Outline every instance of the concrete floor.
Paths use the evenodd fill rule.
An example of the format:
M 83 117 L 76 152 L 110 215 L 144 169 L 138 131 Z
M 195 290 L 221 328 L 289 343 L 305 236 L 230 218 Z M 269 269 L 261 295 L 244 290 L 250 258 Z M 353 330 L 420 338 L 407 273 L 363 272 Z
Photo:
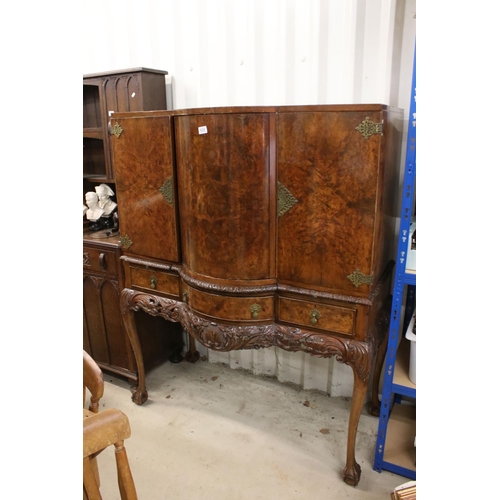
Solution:
M 342 479 L 342 470 L 345 464 L 347 425 L 349 413 L 348 398 L 332 398 L 318 391 L 308 391 L 270 379 L 200 360 L 196 363 L 164 364 L 147 374 L 148 401 L 142 407 L 132 403 L 129 382 L 105 373 L 105 390 L 100 409 L 115 407 L 122 410 L 129 418 L 133 435 L 125 443 L 139 499 L 144 500 L 186 499 L 229 500 L 309 499 L 314 498 L 388 500 L 395 487 L 407 482 L 406 478 L 385 471 L 378 473 L 372 469 L 378 421 L 364 409 L 360 419 L 356 447 L 356 458 L 362 469 L 361 479 L 357 487 L 347 486 Z M 113 449 L 109 448 L 99 456 L 102 495 L 105 500 L 119 500 Z

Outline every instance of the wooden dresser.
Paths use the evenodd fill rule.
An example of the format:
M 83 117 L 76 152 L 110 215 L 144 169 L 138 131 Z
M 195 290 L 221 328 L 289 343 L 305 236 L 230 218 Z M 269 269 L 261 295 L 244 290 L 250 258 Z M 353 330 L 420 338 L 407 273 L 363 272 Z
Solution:
M 132 400 L 141 405 L 147 398 L 140 341 L 136 330 L 134 312 L 140 310 L 181 325 L 191 336 L 212 350 L 254 349 L 275 346 L 291 351 L 303 351 L 319 357 L 333 357 L 353 368 L 354 386 L 348 434 L 344 482 L 356 486 L 361 472 L 354 455 L 357 424 L 365 400 L 378 346 L 386 330 L 391 277 L 399 161 L 403 111 L 382 105 L 315 105 L 311 106 L 211 108 L 114 114 L 110 123 L 122 132 L 111 139 L 115 168 L 116 188 L 120 203 L 120 228 L 125 282 L 120 302 L 128 335 L 136 357 L 139 381 Z M 188 356 L 194 361 L 197 355 L 192 341 Z
M 115 112 L 132 112 L 141 110 L 166 109 L 165 71 L 147 68 L 131 68 L 120 70 L 83 75 L 83 195 L 89 191 L 94 191 L 99 184 L 106 183 L 115 193 L 114 164 L 110 147 L 110 134 L 118 131 L 110 129 L 109 116 Z M 120 306 L 120 292 L 123 286 L 123 273 L 120 258 L 122 251 L 118 236 L 104 237 L 85 229 L 86 220 L 84 216 L 83 254 L 83 347 L 103 369 L 129 378 L 133 382 L 137 380 L 137 367 L 123 323 Z M 182 361 L 182 328 L 175 324 L 168 324 L 141 311 L 137 315 L 146 369 L 150 369 L 168 359 L 173 362 Z M 120 203 L 118 197 L 113 197 L 113 201 Z

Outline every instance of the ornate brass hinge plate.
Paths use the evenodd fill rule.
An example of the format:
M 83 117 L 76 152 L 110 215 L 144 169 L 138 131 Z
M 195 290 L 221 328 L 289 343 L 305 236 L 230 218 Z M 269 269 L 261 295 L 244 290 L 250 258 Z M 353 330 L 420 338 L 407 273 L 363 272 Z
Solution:
M 117 123 L 112 127 L 110 129 L 110 134 L 115 135 L 118 139 L 123 131 L 122 127 Z
M 172 176 L 166 180 L 160 188 L 159 190 L 162 194 L 166 201 L 171 205 L 173 205 L 173 181 Z
M 120 242 L 123 248 L 126 249 L 130 248 L 130 247 L 133 243 L 129 236 L 127 235 L 126 235 L 120 239 Z
M 366 117 L 361 124 L 356 127 L 356 131 L 357 129 L 366 140 L 374 134 L 383 135 L 383 123 L 375 123 L 370 120 L 369 117 Z
M 295 205 L 298 201 L 290 192 L 284 185 L 279 182 L 277 184 L 278 190 L 277 213 L 278 217 L 283 215 Z
M 368 276 L 361 273 L 359 269 L 355 269 L 357 270 L 355 271 L 346 277 L 353 283 L 355 287 L 359 287 L 360 285 L 367 284 L 372 284 L 373 282 L 373 276 Z

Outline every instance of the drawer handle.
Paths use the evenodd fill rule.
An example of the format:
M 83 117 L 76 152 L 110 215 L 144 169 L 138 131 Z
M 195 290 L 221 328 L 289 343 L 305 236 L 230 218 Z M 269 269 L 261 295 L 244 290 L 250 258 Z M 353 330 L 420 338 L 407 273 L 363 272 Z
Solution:
M 255 303 L 252 305 L 251 305 L 249 309 L 251 313 L 251 315 L 253 319 L 257 319 L 261 310 L 261 306 L 259 304 Z
M 106 261 L 106 257 L 104 253 L 101 253 L 99 257 L 99 259 L 100 267 L 105 270 L 107 267 Z
M 157 279 L 153 274 L 150 279 L 150 286 L 152 289 L 156 289 L 157 283 Z
M 319 319 L 321 316 L 320 312 L 318 310 L 314 309 L 312 310 L 311 310 L 309 314 L 311 319 L 311 323 L 312 325 L 316 325 L 317 324 Z

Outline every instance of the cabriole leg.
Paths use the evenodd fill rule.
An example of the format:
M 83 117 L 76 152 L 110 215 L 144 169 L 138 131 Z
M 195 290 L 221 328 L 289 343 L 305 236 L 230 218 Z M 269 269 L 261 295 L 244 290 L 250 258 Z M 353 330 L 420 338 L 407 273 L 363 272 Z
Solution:
M 355 458 L 355 444 L 358 424 L 360 416 L 364 403 L 367 392 L 368 380 L 362 380 L 353 366 L 354 378 L 354 386 L 350 412 L 347 443 L 347 454 L 346 465 L 343 472 L 343 478 L 345 483 L 352 486 L 356 486 L 359 482 L 361 473 L 361 469 Z
M 127 298 L 122 293 L 122 314 L 127 335 L 131 344 L 135 359 L 138 373 L 137 386 L 136 390 L 132 393 L 132 401 L 141 406 L 148 398 L 148 394 L 145 385 L 145 373 L 143 357 L 139 337 L 138 337 L 133 309 L 129 308 L 127 303 Z

